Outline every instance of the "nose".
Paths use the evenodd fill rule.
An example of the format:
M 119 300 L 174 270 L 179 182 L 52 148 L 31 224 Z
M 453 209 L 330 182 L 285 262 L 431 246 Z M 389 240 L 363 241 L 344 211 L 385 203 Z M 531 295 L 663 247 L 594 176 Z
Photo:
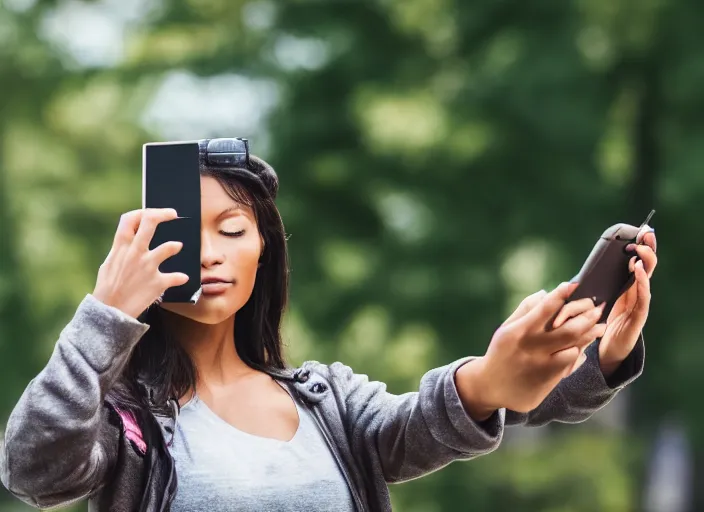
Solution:
M 203 232 L 201 234 L 201 266 L 204 268 L 209 268 L 223 263 L 224 259 L 224 253 L 218 250 L 217 245 L 207 233 Z

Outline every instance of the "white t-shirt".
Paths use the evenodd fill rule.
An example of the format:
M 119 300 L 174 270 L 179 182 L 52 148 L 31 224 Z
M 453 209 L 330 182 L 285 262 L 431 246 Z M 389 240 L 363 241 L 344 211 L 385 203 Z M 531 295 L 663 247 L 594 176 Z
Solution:
M 295 401 L 299 417 L 299 427 L 291 441 L 283 441 L 249 434 L 237 429 L 218 416 L 201 400 L 196 396 L 181 407 L 173 442 L 169 449 L 175 460 L 178 488 L 171 510 L 175 512 L 255 512 L 302 512 L 355 511 L 349 488 L 311 413 Z

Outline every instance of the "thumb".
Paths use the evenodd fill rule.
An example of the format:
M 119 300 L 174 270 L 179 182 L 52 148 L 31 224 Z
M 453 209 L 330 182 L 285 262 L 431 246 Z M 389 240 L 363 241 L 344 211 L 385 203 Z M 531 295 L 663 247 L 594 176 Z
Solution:
M 546 330 L 548 324 L 560 310 L 570 296 L 578 286 L 578 283 L 566 283 L 562 283 L 546 295 L 540 303 L 526 314 L 519 320 L 527 330 L 531 330 L 535 329 Z
M 539 304 L 547 294 L 546 290 L 541 290 L 524 298 L 511 315 L 504 321 L 504 325 L 516 320 L 522 317 Z

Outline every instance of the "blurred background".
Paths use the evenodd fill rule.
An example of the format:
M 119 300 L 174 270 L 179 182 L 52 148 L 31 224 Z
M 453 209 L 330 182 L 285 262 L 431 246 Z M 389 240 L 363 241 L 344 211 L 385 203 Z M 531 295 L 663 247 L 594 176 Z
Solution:
M 646 331 L 646 374 L 586 424 L 510 429 L 498 452 L 471 462 L 456 463 L 425 478 L 392 487 L 394 510 L 413 512 L 521 510 L 547 512 L 704 511 L 704 506 L 704 431 L 704 412 L 695 400 L 704 389 L 704 321 L 698 297 L 704 274 L 696 258 L 704 249 L 700 226 L 704 209 L 704 2 L 692 0 L 330 0 L 326 1 L 216 0 L 0 0 L 0 425 L 30 380 L 44 366 L 59 334 L 94 283 L 122 212 L 141 207 L 141 146 L 144 142 L 242 136 L 279 171 L 281 185 L 279 204 L 290 239 L 293 301 L 285 323 L 290 362 L 341 360 L 399 393 L 415 389 L 424 371 L 468 354 L 483 355 L 495 329 L 524 296 L 575 276 L 602 230 L 619 221 L 638 225 L 654 207 L 660 263 L 652 284 L 653 302 Z M 1 490 L 0 512 L 30 510 Z

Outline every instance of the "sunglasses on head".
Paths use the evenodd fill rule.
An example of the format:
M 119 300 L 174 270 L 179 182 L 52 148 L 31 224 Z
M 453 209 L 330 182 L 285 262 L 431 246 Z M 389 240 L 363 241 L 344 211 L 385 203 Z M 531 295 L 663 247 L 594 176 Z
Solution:
M 203 139 L 199 144 L 202 155 L 206 164 L 216 167 L 236 167 L 250 169 L 250 160 L 249 143 L 248 139 L 240 138 L 218 138 L 214 139 Z

